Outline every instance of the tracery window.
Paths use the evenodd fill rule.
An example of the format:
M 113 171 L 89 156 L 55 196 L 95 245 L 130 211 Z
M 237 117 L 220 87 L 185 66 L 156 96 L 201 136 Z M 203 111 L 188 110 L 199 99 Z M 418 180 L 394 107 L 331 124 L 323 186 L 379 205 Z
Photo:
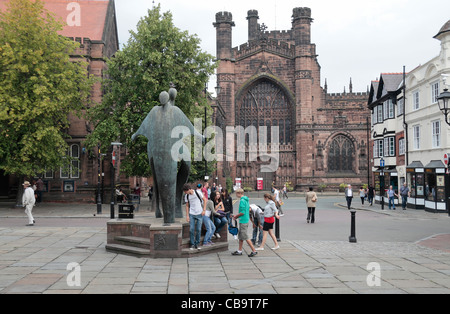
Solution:
M 328 170 L 331 172 L 353 172 L 354 170 L 355 151 L 354 146 L 350 139 L 347 136 L 339 135 L 332 140 L 329 147 L 328 162 Z
M 279 126 L 279 141 L 280 145 L 292 144 L 293 138 L 291 131 L 291 127 L 293 124 L 292 118 L 293 116 L 292 107 L 287 96 L 283 90 L 275 84 L 268 80 L 261 80 L 251 87 L 243 97 L 240 106 L 237 106 L 236 121 L 240 121 L 241 125 L 245 128 L 251 125 L 258 127 L 267 126 L 267 143 L 271 143 L 271 130 L 272 126 Z M 246 141 L 248 144 L 248 137 Z

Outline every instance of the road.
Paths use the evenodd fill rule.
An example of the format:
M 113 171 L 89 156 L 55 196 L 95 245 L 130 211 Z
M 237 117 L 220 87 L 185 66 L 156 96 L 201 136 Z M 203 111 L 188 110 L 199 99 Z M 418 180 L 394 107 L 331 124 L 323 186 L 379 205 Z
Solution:
M 369 208 L 366 204 L 363 210 L 358 210 L 356 214 L 356 236 L 358 241 L 379 242 L 415 242 L 437 234 L 450 233 L 450 226 L 448 214 L 432 214 L 410 209 L 404 212 L 398 208 L 394 215 L 387 215 L 395 212 L 382 211 L 376 206 Z M 299 197 L 286 199 L 283 208 L 285 215 L 281 219 L 280 226 L 280 236 L 282 241 L 295 240 L 340 241 L 347 241 L 350 234 L 350 212 L 340 205 L 346 202 L 342 197 L 332 196 L 320 196 L 317 204 L 315 224 L 310 224 L 306 222 L 307 211 L 304 199 Z M 106 223 L 109 219 L 106 211 L 104 217 L 93 217 L 96 210 L 94 205 L 83 210 L 83 214 L 78 218 L 71 218 L 61 217 L 56 213 L 44 214 L 43 210 L 44 204 L 39 208 L 35 209 L 35 218 L 37 222 L 33 228 L 46 227 L 79 227 L 106 228 Z M 0 227 L 22 227 L 28 222 L 22 209 L 18 209 L 15 214 L 8 217 L 0 217 Z M 263 206 L 265 205 L 264 198 L 250 195 L 250 202 Z M 354 200 L 354 205 L 359 205 L 359 200 Z M 68 206 L 67 211 L 71 210 L 70 205 L 62 205 Z M 75 211 L 73 216 L 78 216 Z M 137 217 L 141 214 L 137 213 Z

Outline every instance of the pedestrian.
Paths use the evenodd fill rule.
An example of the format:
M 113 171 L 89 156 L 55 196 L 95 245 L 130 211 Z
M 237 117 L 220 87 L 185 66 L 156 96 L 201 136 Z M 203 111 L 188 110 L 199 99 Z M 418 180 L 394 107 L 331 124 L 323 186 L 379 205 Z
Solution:
M 279 212 L 280 217 L 281 216 L 284 216 L 284 214 L 281 207 L 282 207 L 283 204 L 280 198 L 280 191 L 275 187 L 273 187 L 274 191 L 274 198 L 275 204 Z
M 315 213 L 316 205 L 317 199 L 318 201 L 317 194 L 313 191 L 313 187 L 309 187 L 309 192 L 306 193 L 306 201 L 308 210 L 307 219 L 307 223 L 314 223 L 315 221 Z
M 22 203 L 25 208 L 25 212 L 28 218 L 28 224 L 25 226 L 34 226 L 35 221 L 32 215 L 32 211 L 34 204 L 35 206 L 36 199 L 34 193 L 34 191 L 29 181 L 25 181 L 23 184 L 24 190 L 22 198 Z
M 408 197 L 410 197 L 410 191 L 408 187 L 406 181 L 401 188 L 400 190 L 400 194 L 402 198 L 402 206 L 403 210 L 406 210 Z
M 367 197 L 368 197 L 368 201 L 371 207 L 372 205 L 373 207 L 373 202 L 375 191 L 374 187 L 370 184 L 368 188 Z
M 363 186 L 361 186 L 359 191 L 362 205 L 364 205 L 364 201 L 366 197 L 366 191 Z
M 41 203 L 43 198 L 42 196 L 43 196 L 44 187 L 44 183 L 40 177 L 39 177 L 36 183 L 37 203 Z
M 244 190 L 239 187 L 236 191 L 236 196 L 239 202 L 239 213 L 236 215 L 232 215 L 233 220 L 239 219 L 239 232 L 238 234 L 239 246 L 238 250 L 232 253 L 232 255 L 242 255 L 243 244 L 244 240 L 249 246 L 252 252 L 247 256 L 254 257 L 257 253 L 251 241 L 248 236 L 248 229 L 250 209 L 249 204 L 249 198 L 246 196 L 244 196 Z
M 190 228 L 190 250 L 200 249 L 199 245 L 200 241 L 201 231 L 203 220 L 204 214 L 205 216 L 207 199 L 203 195 L 202 193 L 196 190 L 193 190 L 189 184 L 185 184 L 183 187 L 183 192 L 185 193 L 186 211 L 186 219 L 189 224 Z
M 228 190 L 226 188 L 222 190 L 221 196 L 223 204 L 225 209 L 224 211 L 225 211 L 228 222 L 230 221 L 230 217 L 233 213 L 233 202 L 232 198 L 229 194 Z
M 263 237 L 263 233 L 264 213 L 264 209 L 257 205 L 251 203 L 250 208 L 251 210 L 250 215 L 250 219 L 252 222 L 253 226 L 252 243 L 259 246 L 261 245 Z
M 275 235 L 273 232 L 273 227 L 275 222 L 275 218 L 280 219 L 280 217 L 278 214 L 278 210 L 275 204 L 275 200 L 272 195 L 266 193 L 264 196 L 264 200 L 265 200 L 267 205 L 265 206 L 264 213 L 263 236 L 262 241 L 260 245 L 256 250 L 264 250 L 264 246 L 267 239 L 267 235 L 270 235 L 275 245 L 271 250 L 275 250 L 280 249 Z
M 221 229 L 222 231 L 223 226 L 226 226 L 228 221 L 226 217 L 225 209 L 222 201 L 220 192 L 216 189 L 216 191 L 211 193 L 211 199 L 212 199 L 214 203 L 215 211 L 213 216 L 214 222 L 216 229 L 214 234 L 217 239 L 221 238 L 220 233 Z
M 390 210 L 392 206 L 394 211 L 395 209 L 395 196 L 399 197 L 398 196 L 393 189 L 393 188 L 392 184 L 389 188 L 388 192 L 387 190 L 387 194 L 389 201 L 389 208 Z
M 283 200 L 284 198 L 288 199 L 287 190 L 287 188 L 286 183 L 283 188 Z
M 149 195 L 148 193 L 149 197 L 149 201 L 151 202 L 153 197 L 153 185 L 151 185 L 149 191 Z
M 212 236 L 215 232 L 216 228 L 212 219 L 215 211 L 214 207 L 214 203 L 213 200 L 209 199 L 206 204 L 206 207 L 205 214 L 202 219 L 204 225 L 206 230 L 206 233 L 204 237 L 203 246 L 210 246 L 214 244 L 212 241 Z
M 346 196 L 347 205 L 349 210 L 351 209 L 351 205 L 353 197 L 353 193 L 352 186 L 349 184 L 345 190 L 345 198 Z

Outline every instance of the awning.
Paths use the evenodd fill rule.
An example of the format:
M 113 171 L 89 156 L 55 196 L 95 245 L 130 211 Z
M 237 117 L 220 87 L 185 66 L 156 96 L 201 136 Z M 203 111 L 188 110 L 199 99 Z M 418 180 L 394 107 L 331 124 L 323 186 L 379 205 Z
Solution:
M 442 161 L 440 160 L 433 160 L 435 161 L 432 161 L 427 165 L 423 168 L 446 168 L 446 167 Z
M 412 162 L 409 166 L 408 164 L 407 168 L 424 168 L 423 164 L 421 164 L 423 163 L 419 161 L 416 161 Z

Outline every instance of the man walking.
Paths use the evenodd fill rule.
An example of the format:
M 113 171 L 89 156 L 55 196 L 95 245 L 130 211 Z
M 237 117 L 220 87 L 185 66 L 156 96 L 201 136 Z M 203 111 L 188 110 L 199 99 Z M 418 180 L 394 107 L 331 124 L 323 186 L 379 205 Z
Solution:
M 27 214 L 29 223 L 25 226 L 34 226 L 35 221 L 32 215 L 32 211 L 33 207 L 34 206 L 36 201 L 34 191 L 31 187 L 31 186 L 28 180 L 23 183 L 24 189 L 24 191 L 22 199 L 22 203 L 25 208 L 25 213 Z
M 349 210 L 351 209 L 351 205 L 353 197 L 352 185 L 351 187 L 350 183 L 345 190 L 345 196 L 347 201 L 347 205 Z
M 393 189 L 393 188 L 392 184 L 389 188 L 388 192 L 387 190 L 387 194 L 389 201 L 389 208 L 390 210 L 392 206 L 394 211 L 395 209 L 395 197 L 398 196 Z
M 190 238 L 191 250 L 196 249 L 200 249 L 199 247 L 203 217 L 206 212 L 206 207 L 207 199 L 203 195 L 201 191 L 192 189 L 188 183 L 183 186 L 183 190 L 185 194 L 186 208 L 186 219 L 190 226 Z
M 405 210 L 406 210 L 407 204 L 407 200 L 410 195 L 410 191 L 408 187 L 406 181 L 401 188 L 400 190 L 400 194 L 402 198 L 402 209 Z
M 239 231 L 238 236 L 239 242 L 239 246 L 238 250 L 232 253 L 232 255 L 242 255 L 243 243 L 245 240 L 250 247 L 252 252 L 247 256 L 252 257 L 258 254 L 257 253 L 248 235 L 248 226 L 249 222 L 250 210 L 249 200 L 247 196 L 244 196 L 244 192 L 243 189 L 236 189 L 236 196 L 239 200 L 239 213 L 236 215 L 232 215 L 232 219 L 239 219 Z

